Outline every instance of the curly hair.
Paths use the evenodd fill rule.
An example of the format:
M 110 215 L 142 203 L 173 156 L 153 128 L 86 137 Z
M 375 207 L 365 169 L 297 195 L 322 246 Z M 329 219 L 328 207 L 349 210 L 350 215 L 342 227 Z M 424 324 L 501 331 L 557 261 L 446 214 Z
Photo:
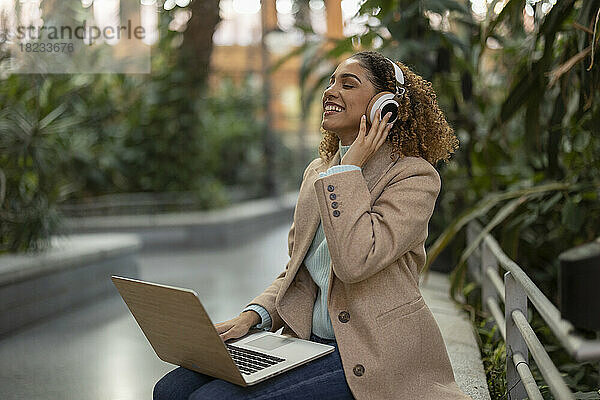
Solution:
M 438 161 L 442 160 L 447 163 L 452 153 L 459 147 L 459 141 L 438 105 L 435 93 L 431 83 L 413 72 L 405 65 L 400 62 L 395 62 L 403 72 L 405 92 L 400 98 L 394 97 L 399 104 L 398 118 L 391 129 L 386 140 L 390 141 L 394 149 L 390 155 L 393 160 L 394 155 L 422 157 L 435 167 Z M 348 58 L 356 58 L 365 70 L 369 80 L 374 86 L 377 92 L 388 91 L 395 93 L 396 89 L 394 68 L 382 54 L 372 51 L 363 51 L 352 55 Z M 339 149 L 339 139 L 336 134 L 320 128 L 324 136 L 319 145 L 319 156 L 327 163 Z

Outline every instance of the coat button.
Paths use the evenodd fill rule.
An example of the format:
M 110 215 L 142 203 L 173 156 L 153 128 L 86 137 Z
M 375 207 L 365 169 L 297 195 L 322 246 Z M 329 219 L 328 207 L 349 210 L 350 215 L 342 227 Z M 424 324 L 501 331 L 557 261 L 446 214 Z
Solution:
M 333 213 L 334 216 L 337 217 L 341 214 L 340 213 L 339 210 L 334 210 Z
M 338 207 L 338 203 L 334 201 L 334 202 L 331 203 L 332 208 L 335 209 Z
M 335 193 L 331 193 L 329 197 L 330 197 L 331 200 L 335 200 L 336 199 L 336 195 Z
M 334 190 L 334 186 L 332 185 L 328 185 L 327 190 L 328 188 L 328 191 L 332 192 Z
M 356 376 L 362 376 L 364 373 L 365 369 L 363 365 L 359 364 L 358 364 L 354 366 L 353 371 Z
M 343 323 L 347 323 L 349 321 L 350 317 L 350 316 L 349 312 L 345 311 L 343 311 L 339 313 L 338 317 L 339 321 Z

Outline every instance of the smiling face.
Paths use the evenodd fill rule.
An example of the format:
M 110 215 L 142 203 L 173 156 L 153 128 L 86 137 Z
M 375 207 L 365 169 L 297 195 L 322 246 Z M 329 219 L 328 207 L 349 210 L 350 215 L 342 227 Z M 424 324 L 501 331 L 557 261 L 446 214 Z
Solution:
M 322 128 L 336 134 L 341 140 L 343 145 L 348 145 L 352 143 L 358 134 L 361 116 L 366 113 L 367 104 L 376 93 L 375 88 L 368 78 L 366 70 L 360 65 L 358 60 L 349 58 L 338 65 L 330 79 L 329 84 L 325 90 L 322 97 L 323 111 Z

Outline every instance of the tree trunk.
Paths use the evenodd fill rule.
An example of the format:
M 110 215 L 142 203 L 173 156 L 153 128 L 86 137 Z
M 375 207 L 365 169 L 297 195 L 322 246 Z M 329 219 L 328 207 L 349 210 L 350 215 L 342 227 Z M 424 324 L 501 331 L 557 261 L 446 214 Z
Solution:
M 188 22 L 188 26 L 184 34 L 184 38 L 180 53 L 180 64 L 185 68 L 190 89 L 198 94 L 200 90 L 206 87 L 209 72 L 213 35 L 217 25 L 221 20 L 219 13 L 219 0 L 193 0 L 190 4 L 190 8 L 192 15 Z

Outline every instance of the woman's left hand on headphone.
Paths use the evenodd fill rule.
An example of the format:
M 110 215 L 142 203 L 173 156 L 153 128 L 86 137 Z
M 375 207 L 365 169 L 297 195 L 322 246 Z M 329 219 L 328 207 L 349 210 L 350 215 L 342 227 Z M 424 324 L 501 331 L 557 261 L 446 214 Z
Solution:
M 362 168 L 385 141 L 391 128 L 392 124 L 386 124 L 391 115 L 390 111 L 385 115 L 383 119 L 380 119 L 380 110 L 377 110 L 375 117 L 368 134 L 366 134 L 366 117 L 364 114 L 361 118 L 359 133 L 354 141 L 343 157 L 340 164 L 355 165 Z

